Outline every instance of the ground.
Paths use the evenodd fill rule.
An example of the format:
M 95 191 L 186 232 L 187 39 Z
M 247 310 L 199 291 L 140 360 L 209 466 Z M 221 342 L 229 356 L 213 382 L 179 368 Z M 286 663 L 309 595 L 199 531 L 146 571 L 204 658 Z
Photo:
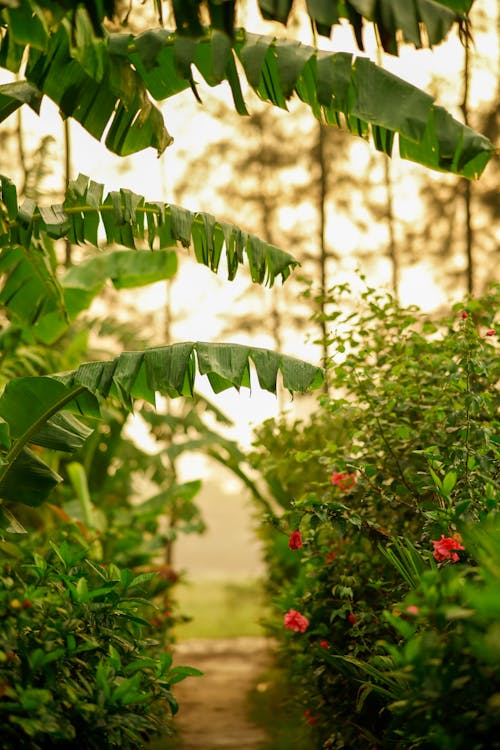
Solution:
M 175 694 L 181 708 L 176 719 L 176 726 L 180 734 L 179 750 L 258 750 L 266 739 L 265 734 L 248 719 L 248 692 L 258 683 L 259 677 L 272 661 L 270 640 L 264 638 L 242 637 L 226 639 L 201 639 L 182 641 L 176 648 L 175 664 L 193 666 L 203 671 L 205 676 L 201 678 L 189 678 L 175 686 Z

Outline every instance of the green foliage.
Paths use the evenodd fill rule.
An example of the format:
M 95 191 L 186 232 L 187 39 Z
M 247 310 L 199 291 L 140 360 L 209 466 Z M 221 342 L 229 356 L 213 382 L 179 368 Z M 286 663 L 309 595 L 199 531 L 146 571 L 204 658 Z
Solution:
M 63 204 L 39 206 L 29 198 L 19 205 L 15 186 L 7 177 L 1 177 L 0 210 L 0 270 L 3 274 L 0 302 L 14 324 L 31 327 L 31 336 L 48 344 L 54 343 L 77 316 L 86 310 L 109 278 L 117 289 L 138 287 L 174 276 L 177 270 L 177 253 L 170 249 L 178 245 L 189 247 L 192 243 L 195 260 L 217 273 L 224 257 L 229 280 L 233 280 L 246 257 L 253 282 L 273 284 L 278 276 L 284 281 L 297 264 L 291 255 L 226 222 L 219 222 L 208 213 L 194 213 L 174 205 L 150 202 L 128 190 L 114 191 L 104 197 L 104 186 L 81 175 L 76 180 L 70 181 Z M 61 274 L 51 240 L 65 237 L 73 244 L 97 246 L 103 229 L 109 246 L 119 245 L 135 250 L 131 252 L 113 250 L 94 256 Z M 136 247 L 149 245 L 149 251 Z
M 356 312 L 341 313 L 334 307 L 343 303 L 347 288 L 334 288 L 328 309 L 333 354 L 329 372 L 330 397 L 321 396 L 318 410 L 307 423 L 268 423 L 257 433 L 253 464 L 262 472 L 272 495 L 270 524 L 263 529 L 275 614 L 268 627 L 280 643 L 280 662 L 297 699 L 314 720 L 313 747 L 489 747 L 485 737 L 492 735 L 496 688 L 489 678 L 495 647 L 493 621 L 496 608 L 489 586 L 483 586 L 492 616 L 473 618 L 469 610 L 486 606 L 468 603 L 476 573 L 460 563 L 481 562 L 478 583 L 496 570 L 496 555 L 489 557 L 480 548 L 493 549 L 495 540 L 487 535 L 473 543 L 475 524 L 494 516 L 498 503 L 498 357 L 492 325 L 498 301 L 498 288 L 484 298 L 457 305 L 452 319 L 428 320 L 414 308 L 402 309 L 388 296 L 366 290 Z M 283 616 L 293 609 L 309 620 L 303 632 L 285 629 Z M 455 547 L 455 557 L 433 557 L 433 548 L 443 535 Z M 289 534 L 300 528 L 302 547 L 288 549 Z M 484 668 L 475 668 L 474 638 L 484 657 Z M 465 732 L 460 716 L 468 696 L 469 732 Z M 419 640 L 411 605 L 419 607 Z M 470 654 L 458 668 L 460 650 Z M 402 606 L 398 604 L 409 590 L 415 590 Z M 470 632 L 464 632 L 464 619 L 471 624 Z
M 373 691 L 381 693 L 391 718 L 386 732 L 391 744 L 397 747 L 498 748 L 500 678 L 500 633 L 498 619 L 500 612 L 500 535 L 497 515 L 495 522 L 467 528 L 464 534 L 465 545 L 475 557 L 476 565 L 456 569 L 449 566 L 439 570 L 433 567 L 422 572 L 419 580 L 405 599 L 392 613 L 385 613 L 385 617 L 400 639 L 397 645 L 384 641 L 379 644 L 383 655 L 369 659 L 367 664 L 353 662 L 360 670 L 364 692 Z
M 99 563 L 92 540 L 83 538 L 75 528 L 66 527 L 49 543 L 30 537 L 15 545 L 4 542 L 1 548 L 0 609 L 2 624 L 0 635 L 0 712 L 2 716 L 2 748 L 17 747 L 34 749 L 74 747 L 75 742 L 82 748 L 139 748 L 149 738 L 168 727 L 169 718 L 178 708 L 170 686 L 189 675 L 198 674 L 195 669 L 172 666 L 172 657 L 153 636 L 154 599 L 163 589 L 162 580 L 153 574 L 135 574 L 129 570 Z
M 373 22 L 384 49 L 392 53 L 397 53 L 398 47 L 397 32 L 400 31 L 405 42 L 414 44 L 418 48 L 428 45 L 432 46 L 442 41 L 454 23 L 460 23 L 472 4 L 472 0 L 450 0 L 438 2 L 431 0 L 421 0 L 417 3 L 403 5 L 397 0 L 386 0 L 384 6 L 365 0 L 308 0 L 307 11 L 311 21 L 321 35 L 330 36 L 334 26 L 344 20 L 352 25 L 358 45 L 363 49 L 363 27 L 366 22 Z M 194 36 L 200 34 L 201 22 L 198 14 L 200 3 L 196 0 L 190 0 L 182 3 L 173 3 L 175 19 L 178 32 Z M 233 31 L 235 0 L 214 1 L 206 3 L 210 12 L 211 24 L 215 28 L 221 28 L 219 20 L 225 21 L 221 27 L 229 33 Z M 273 20 L 286 24 L 292 10 L 293 0 L 257 0 L 264 19 Z M 221 4 L 224 10 L 220 10 Z
M 253 35 L 243 29 L 233 33 L 232 10 L 226 15 L 217 2 L 208 4 L 215 11 L 216 26 L 208 29 L 199 24 L 198 2 L 174 3 L 177 32 L 149 29 L 135 38 L 130 34 L 96 34 L 94 21 L 82 5 L 67 19 L 52 18 L 48 23 L 38 4 L 24 1 L 19 9 L 5 10 L 4 33 L 0 45 L 0 63 L 17 73 L 26 47 L 28 59 L 25 71 L 26 80 L 0 87 L 0 114 L 5 118 L 25 103 L 37 110 L 43 94 L 54 100 L 65 117 L 73 117 L 98 140 L 105 134 L 106 148 L 122 156 L 152 146 L 161 154 L 172 140 L 160 112 L 150 99 L 164 99 L 190 87 L 198 97 L 191 67 L 195 65 L 210 86 L 228 81 L 238 114 L 247 114 L 236 59 L 240 61 L 249 84 L 263 100 L 283 108 L 293 93 L 307 103 L 317 118 L 371 140 L 377 149 L 392 154 L 395 132 L 399 135 L 399 155 L 430 167 L 473 178 L 479 176 L 494 152 L 493 144 L 453 118 L 428 95 L 362 57 L 341 53 L 326 53 L 291 40 Z M 431 45 L 442 40 L 455 22 L 462 21 L 470 2 L 451 9 L 441 4 L 423 0 L 405 11 L 397 10 L 401 4 L 390 2 L 391 10 L 374 8 L 373 3 L 316 4 L 310 14 L 317 28 L 324 33 L 341 18 L 349 18 L 361 48 L 363 15 L 367 21 L 376 21 L 382 46 L 396 53 L 398 31 L 403 31 L 403 38 L 419 47 L 426 35 Z M 285 20 L 289 11 L 265 2 L 264 16 Z M 39 10 L 26 25 L 28 6 Z
M 59 450 L 73 452 L 81 443 L 82 429 L 86 437 L 89 433 L 73 418 L 60 413 L 66 408 L 91 417 L 99 417 L 98 397 L 107 398 L 112 395 L 130 410 L 134 399 L 140 398 L 154 404 L 156 391 L 171 397 L 193 396 L 196 371 L 206 375 L 215 393 L 230 388 L 250 385 L 250 360 L 254 365 L 262 388 L 275 392 L 278 372 L 282 373 L 284 386 L 292 391 L 318 387 L 322 381 L 322 374 L 318 368 L 294 358 L 257 348 L 233 344 L 212 344 L 199 342 L 160 347 L 140 352 L 125 352 L 113 361 L 101 361 L 83 364 L 75 371 L 59 376 L 17 379 L 8 383 L 0 399 L 0 415 L 4 421 L 4 458 L 0 473 L 0 492 L 6 500 L 36 505 L 44 501 L 60 478 L 29 450 L 28 443 L 47 446 L 47 432 Z M 23 489 L 21 497 L 16 496 L 18 486 Z

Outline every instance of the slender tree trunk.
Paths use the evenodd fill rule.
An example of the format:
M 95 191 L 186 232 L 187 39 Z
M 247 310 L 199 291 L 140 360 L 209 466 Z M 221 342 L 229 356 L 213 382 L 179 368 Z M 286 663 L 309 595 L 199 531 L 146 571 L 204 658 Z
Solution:
M 164 307 L 165 316 L 165 320 L 164 329 L 165 343 L 168 347 L 172 342 L 172 324 L 173 320 L 171 300 L 171 296 L 173 280 L 168 278 L 166 282 L 165 309 Z M 174 541 L 168 541 L 165 550 L 165 561 L 168 566 L 173 566 Z M 177 523 L 177 518 L 174 511 L 167 518 L 168 528 L 174 533 Z M 177 481 L 177 463 L 175 458 L 168 458 L 173 477 L 173 482 Z M 170 399 L 166 399 L 166 410 L 167 416 L 171 411 L 171 406 Z
M 465 245 L 466 267 L 466 282 L 468 294 L 472 295 L 474 291 L 474 263 L 473 250 L 474 238 L 472 222 L 472 189 L 471 182 L 463 177 L 462 181 L 465 218 Z M 469 126 L 469 93 L 470 71 L 470 40 L 468 22 L 465 29 L 464 52 L 463 85 L 463 95 L 461 105 L 463 115 L 464 123 Z
M 65 194 L 71 177 L 71 138 L 69 118 L 65 118 L 64 121 L 64 192 Z M 70 240 L 66 237 L 65 244 L 65 265 L 68 269 L 72 263 L 72 246 Z
M 283 351 L 283 337 L 282 333 L 283 325 L 280 301 L 280 290 L 276 280 L 270 294 L 271 335 L 272 335 L 274 349 L 279 353 Z M 264 235 L 267 241 L 276 245 L 274 234 L 274 208 L 267 204 L 265 195 L 263 195 L 261 207 L 261 217 L 264 230 Z M 284 391 L 278 383 L 276 391 L 276 395 L 278 410 L 281 414 L 284 406 Z M 268 164 L 264 165 L 268 170 Z
M 386 191 L 386 219 L 388 230 L 389 239 L 388 246 L 388 254 L 391 264 L 392 275 L 391 282 L 392 291 L 396 300 L 399 300 L 400 272 L 400 267 L 399 256 L 395 234 L 395 219 L 393 207 L 393 189 L 391 169 L 388 155 L 383 154 L 384 168 L 384 179 Z
M 27 167 L 22 124 L 22 107 L 19 107 L 17 111 L 16 124 L 16 135 L 18 148 L 19 160 L 23 176 L 23 181 L 20 190 L 20 194 L 24 195 L 27 183 L 28 168 Z
M 399 256 L 395 234 L 395 219 L 393 207 L 393 188 L 390 161 L 388 154 L 383 154 L 384 166 L 384 181 L 386 192 L 386 219 L 389 237 L 388 248 L 388 256 L 391 263 L 392 274 L 391 285 L 395 299 L 399 300 L 400 272 L 400 267 Z M 383 64 L 383 54 L 380 39 L 378 39 L 377 54 L 377 63 L 381 68 Z
M 326 161 L 325 128 L 324 124 L 318 123 L 317 160 L 319 168 L 318 189 L 318 199 L 319 221 L 318 233 L 319 255 L 318 259 L 319 279 L 319 301 L 318 305 L 319 323 L 322 352 L 322 365 L 326 373 L 326 367 L 329 355 L 329 349 L 327 337 L 328 332 L 326 321 L 326 302 L 328 290 L 328 255 L 326 239 L 326 205 L 328 189 L 328 174 Z M 329 394 L 329 386 L 326 376 L 323 386 L 324 393 Z

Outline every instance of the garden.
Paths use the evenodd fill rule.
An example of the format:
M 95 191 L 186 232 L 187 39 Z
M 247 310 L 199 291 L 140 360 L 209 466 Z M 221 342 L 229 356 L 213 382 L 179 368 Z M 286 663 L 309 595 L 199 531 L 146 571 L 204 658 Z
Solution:
M 271 749 L 380 748 L 500 749 L 500 528 L 497 512 L 500 487 L 498 316 L 498 188 L 491 176 L 498 163 L 498 103 L 475 123 L 469 91 L 479 0 L 284 2 L 261 0 L 254 7 L 269 33 L 255 32 L 248 4 L 234 0 L 151 2 L 7 0 L 0 2 L 0 595 L 0 749 L 119 748 L 176 747 L 176 717 L 192 683 L 203 686 L 204 671 L 183 660 L 175 641 L 184 618 L 177 599 L 176 545 L 184 535 L 202 533 L 206 523 L 198 501 L 202 480 L 183 477 L 182 460 L 200 454 L 231 475 L 248 494 L 264 563 L 265 635 L 274 646 L 265 689 L 251 698 L 255 722 L 265 724 Z M 111 189 L 91 176 L 71 173 L 71 121 L 122 163 L 151 148 L 164 160 L 172 141 L 163 106 L 186 92 L 201 113 L 207 90 L 224 91 L 242 135 L 214 145 L 197 166 L 184 154 L 188 184 L 206 184 L 215 201 L 216 163 L 229 163 L 231 150 L 239 154 L 229 188 L 248 231 L 232 221 L 147 195 L 152 175 L 141 174 L 144 196 L 127 187 Z M 401 301 L 402 264 L 409 258 L 398 255 L 397 191 L 389 170 L 391 161 L 415 165 L 428 202 L 441 206 L 420 238 L 408 233 L 408 252 L 433 243 L 432 225 L 450 219 L 446 244 L 465 248 L 460 271 L 447 274 L 464 292 L 433 309 Z M 341 175 L 339 159 L 359 137 L 377 161 L 389 249 L 373 251 L 389 259 L 393 283 L 378 286 L 360 261 L 350 281 L 341 280 L 339 253 L 328 248 L 329 190 L 337 178 L 341 193 L 372 194 L 371 173 Z M 196 298 L 193 268 L 236 284 L 248 276 L 266 319 L 230 313 L 233 341 L 203 340 L 194 328 L 186 341 L 176 338 L 170 294 L 188 256 L 193 280 L 182 294 L 208 318 L 214 310 Z M 453 37 L 465 62 L 454 74 L 464 91 L 458 112 L 391 70 L 410 48 L 418 58 Z M 274 394 L 279 413 L 255 426 L 250 449 L 241 447 L 219 402 L 229 390 L 249 389 Z M 63 130 L 64 193 L 48 186 L 50 130 L 31 152 L 23 128 L 27 111 L 46 119 L 45 101 L 55 104 Z M 160 283 L 168 290 L 162 330 L 129 304 L 130 296 Z M 280 230 L 281 209 L 299 214 L 304 193 L 314 197 L 315 219 Z M 304 161 L 308 183 L 276 187 L 281 158 L 285 167 Z M 310 325 L 313 356 L 300 356 L 287 342 L 303 339 Z M 250 153 L 255 134 L 277 133 L 277 144 Z M 334 48 L 337 30 L 348 32 L 357 52 Z M 134 439 L 129 425 L 138 418 L 152 450 Z M 299 138 L 305 117 L 314 124 L 314 147 Z M 252 334 L 267 324 L 269 348 Z M 294 253 L 315 237 L 317 252 Z M 275 108 L 284 115 L 277 124 L 264 118 Z M 353 211 L 360 223 L 369 209 L 359 203 Z M 298 133 L 281 136 L 282 122 Z M 300 414 L 283 405 L 290 395 Z M 242 588 L 233 595 L 244 605 Z

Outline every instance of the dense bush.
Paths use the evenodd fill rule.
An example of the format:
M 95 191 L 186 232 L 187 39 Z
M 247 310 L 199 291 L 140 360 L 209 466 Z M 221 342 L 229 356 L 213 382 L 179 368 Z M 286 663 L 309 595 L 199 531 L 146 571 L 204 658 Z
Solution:
M 35 535 L 14 544 L 6 541 L 0 546 L 0 692 L 1 748 L 7 750 L 15 747 L 36 750 L 79 747 L 85 750 L 111 748 L 131 749 L 142 747 L 146 741 L 160 731 L 168 731 L 170 717 L 178 709 L 170 686 L 197 670 L 172 666 L 172 659 L 158 635 L 158 614 L 153 603 L 167 584 L 154 572 L 136 575 L 128 569 L 120 569 L 114 564 L 104 565 L 99 562 L 95 545 L 74 526 L 61 528 L 55 540 L 48 543 Z
M 469 546 L 462 544 L 460 534 L 495 512 L 498 500 L 498 380 L 500 372 L 492 323 L 499 290 L 494 290 L 487 298 L 456 307 L 452 319 L 429 320 L 414 308 L 402 309 L 389 297 L 366 290 L 357 313 L 331 312 L 330 325 L 335 326 L 330 342 L 335 351 L 330 368 L 331 396 L 324 396 L 308 423 L 268 422 L 258 433 L 253 459 L 278 503 L 270 501 L 270 521 L 262 530 L 276 616 L 269 629 L 280 639 L 282 662 L 294 687 L 294 698 L 314 736 L 310 743 L 319 747 L 430 747 L 426 729 L 419 738 L 404 728 L 413 720 L 401 709 L 397 723 L 386 706 L 405 698 L 403 687 L 397 700 L 384 691 L 364 688 L 360 664 L 369 665 L 374 655 L 382 656 L 381 641 L 395 649 L 403 635 L 386 613 L 391 613 L 411 588 L 423 585 L 423 574 L 430 560 L 434 567 L 428 574 L 454 581 L 464 563 L 475 564 Z M 495 688 L 468 664 L 466 670 L 478 717 L 484 718 L 479 698 L 494 701 Z M 450 619 L 446 627 L 454 633 L 452 651 L 460 652 L 461 620 Z M 432 701 L 446 705 L 454 716 L 444 681 L 434 692 Z M 346 287 L 332 289 L 332 300 L 348 295 Z M 445 730 L 450 738 L 461 736 L 458 724 Z M 432 621 L 417 620 L 424 633 L 432 629 Z M 399 559 L 409 542 L 414 552 Z M 293 557 L 295 563 L 284 566 L 285 555 Z M 450 741 L 441 747 L 463 747 Z
M 500 564 L 500 527 L 497 517 L 494 521 L 467 528 L 464 532 L 464 546 L 476 560 L 473 565 L 447 565 L 439 568 L 429 563 L 418 573 L 416 581 L 407 580 L 411 591 L 397 609 L 383 614 L 400 640 L 395 646 L 392 639 L 379 644 L 379 654 L 368 659 L 367 663 L 351 662 L 359 667 L 366 682 L 361 692 L 363 696 L 373 691 L 381 695 L 389 720 L 384 736 L 383 746 L 464 749 L 496 748 L 500 747 Z M 407 557 L 402 549 L 403 562 Z

